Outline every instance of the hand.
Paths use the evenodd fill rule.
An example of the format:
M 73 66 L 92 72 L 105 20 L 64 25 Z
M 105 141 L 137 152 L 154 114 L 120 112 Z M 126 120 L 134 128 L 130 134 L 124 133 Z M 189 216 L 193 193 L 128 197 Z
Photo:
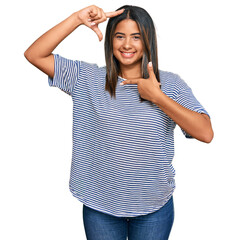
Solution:
M 109 18 L 114 17 L 123 13 L 124 9 L 118 10 L 119 11 L 109 12 L 105 13 L 102 9 L 94 5 L 93 5 L 83 9 L 78 12 L 78 17 L 82 23 L 93 30 L 97 35 L 100 41 L 102 40 L 103 36 L 99 28 L 98 29 L 98 24 L 103 22 L 107 20 L 107 18 Z
M 160 88 L 161 85 L 157 80 L 154 73 L 152 63 L 150 63 L 152 62 L 148 63 L 147 67 L 149 75 L 149 78 L 147 79 L 142 78 L 136 79 L 128 79 L 122 82 L 121 85 L 132 84 L 137 84 L 137 86 L 140 96 L 144 99 L 148 100 L 152 102 L 158 97 L 158 93 L 159 94 L 162 92 Z

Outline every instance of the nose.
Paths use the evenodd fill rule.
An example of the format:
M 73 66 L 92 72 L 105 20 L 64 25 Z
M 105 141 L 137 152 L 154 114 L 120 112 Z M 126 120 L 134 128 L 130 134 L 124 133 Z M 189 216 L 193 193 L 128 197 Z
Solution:
M 130 50 L 131 46 L 130 38 L 125 38 L 124 45 L 123 43 L 123 48 L 128 50 L 129 48 Z

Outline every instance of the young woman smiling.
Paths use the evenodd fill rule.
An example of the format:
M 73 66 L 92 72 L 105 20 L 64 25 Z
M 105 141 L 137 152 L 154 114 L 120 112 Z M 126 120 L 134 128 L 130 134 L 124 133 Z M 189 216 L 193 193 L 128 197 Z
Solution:
M 120 65 L 121 76 L 125 78 L 131 77 L 142 78 L 141 71 L 141 61 L 143 54 L 143 45 L 141 40 L 140 31 L 136 22 L 130 19 L 125 19 L 118 23 L 115 30 L 113 41 L 113 54 L 115 58 L 119 61 Z M 128 68 L 130 70 L 128 73 Z M 127 67 L 130 66 L 130 68 Z
M 155 29 L 150 15 L 143 8 L 132 6 L 124 6 L 114 12 L 105 13 L 102 9 L 96 6 L 89 6 L 75 13 L 51 29 L 34 42 L 25 52 L 25 57 L 34 65 L 49 76 L 49 85 L 58 87 L 72 97 L 73 105 L 73 147 L 70 183 L 70 190 L 75 197 L 83 203 L 83 217 L 86 236 L 90 240 L 127 240 L 164 240 L 168 239 L 174 219 L 173 194 L 175 187 L 174 177 L 175 173 L 172 164 L 172 160 L 174 156 L 174 129 L 177 123 L 181 128 L 186 137 L 194 138 L 207 143 L 211 142 L 213 135 L 210 119 L 208 114 L 201 104 L 197 101 L 188 85 L 176 74 L 158 69 L 157 44 Z M 80 25 L 85 25 L 94 31 L 100 40 L 104 37 L 97 26 L 108 19 L 105 39 L 105 51 L 106 67 L 102 67 L 82 61 L 73 61 L 52 53 L 58 44 Z

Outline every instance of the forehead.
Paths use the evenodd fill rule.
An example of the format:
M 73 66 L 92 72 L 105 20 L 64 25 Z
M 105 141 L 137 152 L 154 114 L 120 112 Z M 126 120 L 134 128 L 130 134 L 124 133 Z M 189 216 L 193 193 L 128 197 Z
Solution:
M 117 25 L 115 29 L 115 33 L 118 32 L 130 34 L 131 33 L 140 33 L 140 31 L 137 23 L 134 21 L 130 19 L 126 19 L 121 21 L 117 24 Z

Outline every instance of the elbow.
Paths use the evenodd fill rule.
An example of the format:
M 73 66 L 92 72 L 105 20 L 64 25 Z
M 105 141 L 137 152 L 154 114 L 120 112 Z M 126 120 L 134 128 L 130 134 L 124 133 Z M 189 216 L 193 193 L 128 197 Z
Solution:
M 29 62 L 36 67 L 38 67 L 39 63 L 39 58 L 38 58 L 28 49 L 24 52 L 24 56 L 28 61 Z
M 202 116 L 206 119 L 205 123 L 202 128 L 200 132 L 203 133 L 202 136 L 201 142 L 202 140 L 205 143 L 211 143 L 212 139 L 213 141 L 214 135 L 214 134 L 212 126 L 210 119 L 210 117 L 205 114 L 202 114 Z
M 29 48 L 24 52 L 24 56 L 31 64 L 35 65 L 37 62 L 39 58 L 40 57 L 37 57 L 35 53 Z
M 24 57 L 30 62 L 32 62 L 32 58 L 31 55 L 27 49 L 24 53 Z
M 214 137 L 214 133 L 212 129 L 208 129 L 210 130 L 206 131 L 206 133 L 204 133 L 202 140 L 202 142 L 207 143 L 207 144 L 212 142 L 212 141 Z

